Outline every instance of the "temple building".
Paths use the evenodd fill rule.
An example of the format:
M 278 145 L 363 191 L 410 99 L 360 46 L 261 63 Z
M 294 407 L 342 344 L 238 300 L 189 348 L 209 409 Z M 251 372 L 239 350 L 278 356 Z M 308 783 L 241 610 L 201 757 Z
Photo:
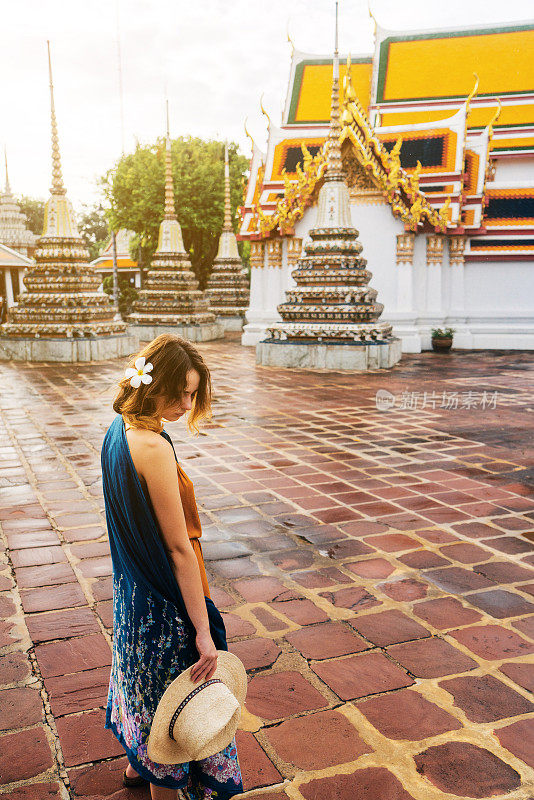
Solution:
M 432 327 L 453 327 L 455 348 L 534 348 L 534 25 L 530 24 L 428 31 L 394 32 L 376 27 L 374 53 L 340 58 L 341 96 L 341 156 L 349 190 L 351 218 L 373 271 L 373 286 L 385 308 L 381 319 L 391 324 L 406 353 L 430 349 Z M 293 51 L 288 89 L 280 128 L 270 123 L 264 152 L 254 143 L 249 179 L 238 238 L 251 241 L 251 297 L 241 342 L 251 346 L 264 339 L 268 328 L 281 321 L 277 307 L 284 303 L 286 290 L 297 289 L 291 274 L 311 231 L 317 227 L 318 200 L 325 177 L 324 143 L 328 133 L 332 58 Z
M 128 355 L 136 348 L 137 340 L 126 332 L 126 325 L 115 317 L 116 311 L 109 297 L 98 289 L 102 280 L 90 266 L 88 251 L 78 231 L 73 209 L 63 184 L 55 111 L 51 65 L 49 56 L 52 145 L 52 181 L 51 194 L 45 206 L 43 235 L 38 239 L 34 265 L 27 270 L 24 280 L 26 291 L 20 293 L 17 303 L 7 310 L 7 321 L 0 326 L 0 359 L 36 361 L 88 361 Z
M 249 300 L 248 278 L 240 257 L 236 237 L 232 225 L 228 147 L 226 143 L 225 148 L 225 177 L 224 186 L 225 196 L 223 229 L 219 241 L 218 250 L 207 286 L 206 292 L 212 309 L 217 316 L 217 321 L 222 324 L 225 330 L 241 330 L 244 322 L 245 313 Z
M 198 281 L 192 269 L 189 257 L 184 247 L 181 228 L 175 211 L 170 138 L 167 124 L 165 156 L 165 200 L 164 215 L 159 231 L 158 245 L 147 274 L 146 287 L 140 290 L 138 300 L 134 302 L 128 321 L 135 332 L 142 340 L 150 340 L 162 333 L 176 333 L 191 341 L 206 341 L 221 337 L 224 332 L 222 326 L 217 323 L 215 315 L 210 309 L 208 300 L 198 287 Z
M 117 267 L 119 278 L 127 280 L 132 287 L 137 288 L 141 288 L 141 270 L 138 265 L 137 261 L 133 260 L 130 251 L 130 246 L 134 233 L 125 229 L 120 229 L 116 235 Z M 102 279 L 113 274 L 113 242 L 111 237 L 99 256 L 91 262 L 91 266 L 99 273 Z
M 6 308 L 11 308 L 14 304 L 20 291 L 24 289 L 23 278 L 27 268 L 31 266 L 33 262 L 31 258 L 33 254 L 37 237 L 27 228 L 26 217 L 12 193 L 9 180 L 7 161 L 7 154 L 5 160 L 5 189 L 0 195 L 0 294 L 2 310 L 2 322 Z
M 392 324 L 378 321 L 384 307 L 377 300 L 377 291 L 368 287 L 372 274 L 366 268 L 367 261 L 361 256 L 362 246 L 358 239 L 358 232 L 352 224 L 348 190 L 341 160 L 339 89 L 339 58 L 337 46 L 337 6 L 336 2 L 336 41 L 333 69 L 330 127 L 325 149 L 325 161 L 317 204 L 317 219 L 304 246 L 305 256 L 299 259 L 291 276 L 297 287 L 286 292 L 286 302 L 277 306 L 283 320 L 268 327 L 266 339 L 257 345 L 257 359 L 260 364 L 271 366 L 361 370 L 391 367 L 401 359 L 400 340 L 392 336 Z

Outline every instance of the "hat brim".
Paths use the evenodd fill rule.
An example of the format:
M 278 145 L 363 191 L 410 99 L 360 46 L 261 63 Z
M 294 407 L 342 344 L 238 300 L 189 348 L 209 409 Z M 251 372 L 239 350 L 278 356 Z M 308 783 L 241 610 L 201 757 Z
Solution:
M 170 739 L 168 731 L 169 723 L 174 712 L 182 700 L 194 689 L 203 684 L 191 680 L 191 671 L 194 665 L 191 665 L 169 684 L 158 704 L 153 720 L 147 746 L 148 757 L 155 763 L 168 764 L 178 764 L 199 759 L 198 755 L 190 753 L 185 745 Z M 246 700 L 247 680 L 245 668 L 238 657 L 226 651 L 219 650 L 216 670 L 211 677 L 220 679 L 224 682 L 239 704 L 231 718 L 218 735 L 205 744 L 201 757 L 205 758 L 218 752 L 228 745 L 234 736 L 241 716 L 241 707 Z

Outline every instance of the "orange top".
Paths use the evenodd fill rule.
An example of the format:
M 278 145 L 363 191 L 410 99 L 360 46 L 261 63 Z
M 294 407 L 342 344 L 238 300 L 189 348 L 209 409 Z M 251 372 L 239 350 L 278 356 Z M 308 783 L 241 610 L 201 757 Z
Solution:
M 199 564 L 200 572 L 205 596 L 211 597 L 205 568 L 201 545 L 199 540 L 202 534 L 201 526 L 192 482 L 177 462 L 177 468 L 179 484 L 179 489 L 183 507 L 187 531 L 191 543 Z

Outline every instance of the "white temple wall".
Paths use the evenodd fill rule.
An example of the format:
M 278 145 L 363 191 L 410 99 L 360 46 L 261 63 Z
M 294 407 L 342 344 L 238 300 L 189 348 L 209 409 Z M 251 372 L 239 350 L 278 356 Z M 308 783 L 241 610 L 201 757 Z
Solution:
M 495 179 L 496 182 L 521 182 L 524 186 L 534 181 L 534 161 L 531 157 L 527 158 L 514 158 L 512 159 L 497 159 Z

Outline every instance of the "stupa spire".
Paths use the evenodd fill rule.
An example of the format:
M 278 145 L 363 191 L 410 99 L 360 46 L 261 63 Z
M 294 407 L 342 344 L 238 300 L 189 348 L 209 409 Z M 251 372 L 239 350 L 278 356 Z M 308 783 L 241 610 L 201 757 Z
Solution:
M 329 130 L 327 142 L 327 158 L 325 174 L 325 180 L 339 180 L 343 175 L 339 138 L 341 133 L 341 122 L 339 88 L 339 63 L 338 40 L 338 0 L 336 0 L 335 7 L 335 45 L 333 63 L 333 76 L 331 96 L 331 113 Z
M 172 170 L 171 144 L 169 122 L 169 107 L 168 100 L 166 100 L 166 141 L 165 164 L 165 199 L 164 218 L 170 220 L 177 220 L 175 208 L 174 190 Z
M 50 190 L 52 194 L 62 195 L 67 194 L 63 184 L 57 124 L 55 111 L 54 94 L 50 48 L 50 42 L 47 40 L 50 91 L 51 109 L 51 131 L 52 153 L 52 186 Z
M 11 192 L 11 191 L 8 172 L 7 151 L 7 150 L 6 146 L 4 146 L 5 168 L 5 194 L 10 196 Z
M 223 231 L 233 231 L 233 228 L 231 218 L 231 206 L 230 183 L 229 165 L 228 144 L 226 140 L 225 145 L 225 152 L 224 185 L 225 197 L 224 216 Z

